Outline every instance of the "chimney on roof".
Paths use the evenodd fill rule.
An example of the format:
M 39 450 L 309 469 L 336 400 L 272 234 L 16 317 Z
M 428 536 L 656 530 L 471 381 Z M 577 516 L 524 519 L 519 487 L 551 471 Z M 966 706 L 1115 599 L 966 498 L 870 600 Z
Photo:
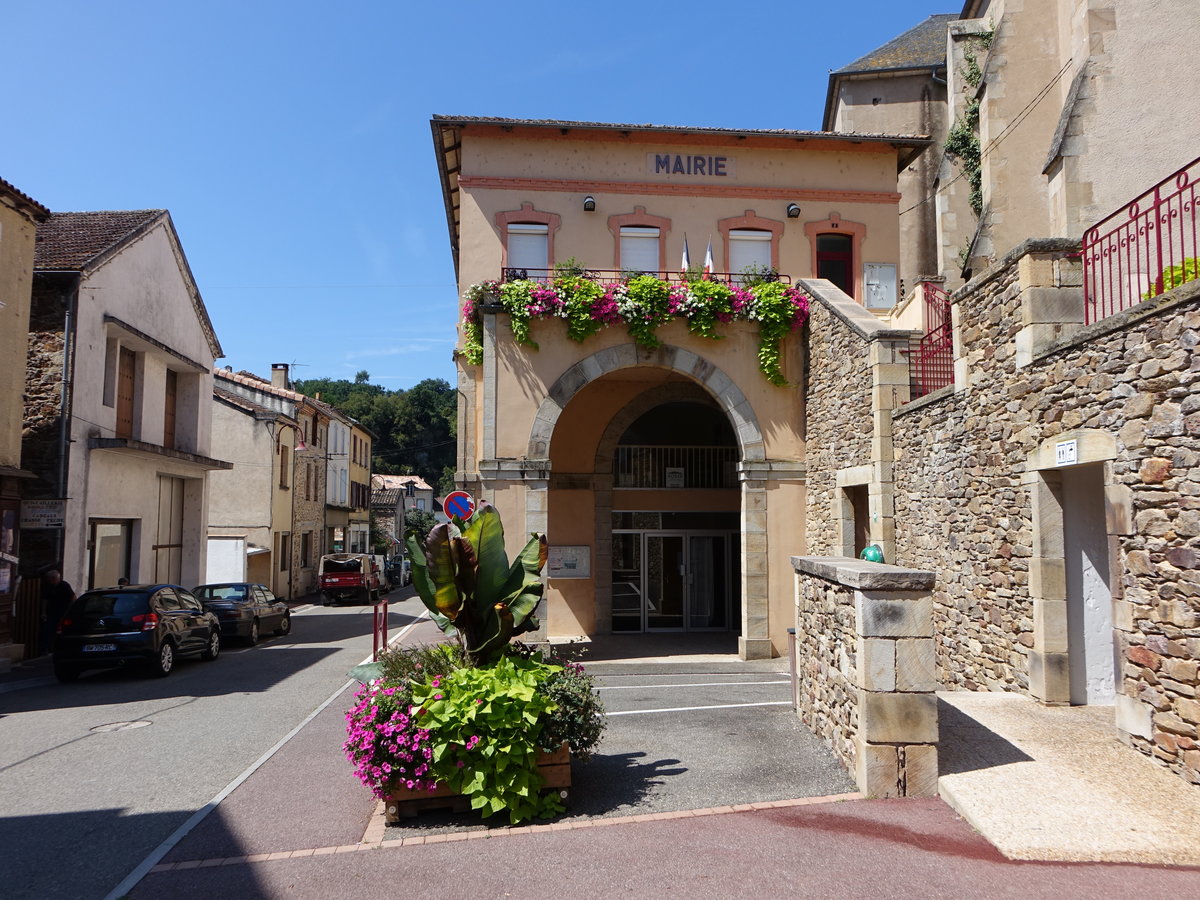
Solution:
M 289 364 L 285 363 L 276 363 L 272 365 L 272 375 L 271 382 L 273 387 L 285 389 L 289 388 Z

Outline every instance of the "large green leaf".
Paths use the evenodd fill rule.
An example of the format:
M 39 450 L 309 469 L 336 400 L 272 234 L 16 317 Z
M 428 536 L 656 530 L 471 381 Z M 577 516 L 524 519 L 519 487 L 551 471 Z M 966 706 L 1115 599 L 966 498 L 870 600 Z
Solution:
M 476 588 L 477 612 L 483 615 L 482 607 L 491 605 L 500 600 L 506 593 L 503 588 L 509 569 L 509 564 L 504 544 L 504 533 L 499 512 L 489 503 L 484 500 L 464 526 L 463 533 L 473 546 L 478 560 L 478 580 Z
M 455 562 L 450 541 L 460 536 L 460 532 L 453 524 L 443 523 L 431 530 L 423 545 L 428 578 L 432 586 L 434 603 L 438 611 L 452 621 L 456 620 L 462 608 L 462 599 L 456 586 L 455 573 Z
M 364 684 L 368 684 L 379 679 L 383 676 L 383 665 L 375 661 L 358 665 L 349 670 L 347 674 L 352 678 L 356 679 Z

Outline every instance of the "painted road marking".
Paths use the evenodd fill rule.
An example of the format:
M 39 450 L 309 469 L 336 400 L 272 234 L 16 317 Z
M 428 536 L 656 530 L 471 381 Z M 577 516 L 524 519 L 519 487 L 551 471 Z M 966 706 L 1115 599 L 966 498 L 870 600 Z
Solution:
M 769 681 L 731 682 L 715 682 L 668 684 L 631 685 L 609 686 L 600 686 L 595 690 L 628 690 L 641 689 L 646 690 L 650 689 L 657 690 L 669 688 L 681 688 L 727 686 L 742 686 L 765 685 L 790 684 L 790 680 L 773 680 Z
M 682 712 L 707 710 L 770 706 L 791 706 L 793 701 L 786 701 L 773 701 L 737 704 L 730 704 L 703 706 L 668 708 L 606 712 L 607 717 L 656 713 Z
M 357 680 L 352 678 L 344 683 L 297 725 L 200 809 L 194 813 L 156 848 L 119 884 L 106 895 L 104 900 L 117 900 L 127 894 L 192 830 L 229 795 L 252 775 L 318 715 L 334 702 Z M 388 644 L 398 643 L 429 614 L 427 610 L 403 628 Z M 359 665 L 372 661 L 369 654 Z

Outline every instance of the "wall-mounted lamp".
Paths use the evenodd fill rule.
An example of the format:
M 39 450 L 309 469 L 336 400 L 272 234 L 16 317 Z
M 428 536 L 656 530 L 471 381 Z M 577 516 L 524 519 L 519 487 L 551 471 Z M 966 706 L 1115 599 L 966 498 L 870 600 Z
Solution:
M 594 197 L 588 194 L 583 201 L 583 209 L 587 212 L 593 212 L 596 208 L 596 203 Z
M 800 205 L 794 203 L 789 203 L 786 209 L 786 214 L 788 218 L 799 218 L 801 211 Z

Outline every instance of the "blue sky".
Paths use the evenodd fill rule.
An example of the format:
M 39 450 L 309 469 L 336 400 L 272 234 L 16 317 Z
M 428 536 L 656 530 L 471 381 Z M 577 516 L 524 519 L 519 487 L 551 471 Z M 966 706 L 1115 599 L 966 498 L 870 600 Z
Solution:
M 709 2 L 507 3 L 295 2 L 2 0 L 6 42 L 0 60 L 8 135 L 0 144 L 0 175 L 53 210 L 169 208 L 227 357 L 221 363 L 266 374 L 273 362 L 295 363 L 295 377 L 351 378 L 362 368 L 386 388 L 406 388 L 428 376 L 451 380 L 457 297 L 428 121 L 432 113 L 761 128 L 819 129 L 828 74 L 936 12 L 958 12 L 962 2 L 927 5 L 909 0 L 756 3 Z

